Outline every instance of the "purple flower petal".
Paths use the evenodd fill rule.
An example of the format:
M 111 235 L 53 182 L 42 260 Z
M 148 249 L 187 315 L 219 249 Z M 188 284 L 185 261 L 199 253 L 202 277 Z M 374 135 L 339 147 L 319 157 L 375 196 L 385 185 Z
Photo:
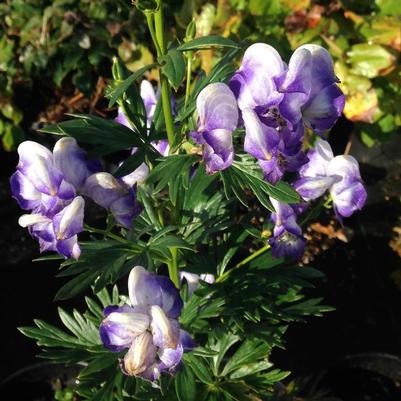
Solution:
M 162 348 L 160 352 L 159 351 L 159 356 L 161 363 L 159 364 L 159 368 L 160 372 L 166 371 L 172 374 L 180 363 L 184 352 L 182 345 L 178 344 L 176 348 Z
M 105 208 L 110 208 L 113 202 L 127 195 L 129 190 L 110 174 L 106 172 L 99 172 L 101 173 L 96 173 L 88 177 L 84 184 L 83 193 L 88 196 L 92 199 L 99 205 Z
M 295 189 L 305 201 L 316 199 L 323 195 L 335 182 L 341 180 L 341 176 L 320 176 L 316 177 L 305 177 L 298 180 L 293 184 Z
M 30 141 L 26 141 L 19 144 L 18 151 L 20 159 L 17 168 L 23 174 L 31 181 L 38 191 L 53 196 L 57 195 L 58 189 L 63 178 L 61 171 L 54 165 L 53 156 L 49 150 L 40 144 Z
M 41 194 L 35 187 L 30 180 L 25 177 L 20 171 L 16 171 L 10 178 L 11 191 L 13 198 L 15 198 L 22 209 L 28 210 L 33 209 L 39 207 L 41 200 Z
M 272 102 L 272 96 L 275 96 L 276 86 L 274 82 L 273 77 L 277 76 L 284 71 L 284 65 L 278 52 L 273 47 L 263 43 L 257 43 L 250 46 L 245 52 L 240 69 L 236 72 L 230 81 L 229 86 L 234 93 L 238 101 L 238 105 L 241 110 L 248 108 L 254 109 L 258 106 L 268 107 Z
M 279 143 L 280 139 L 276 130 L 262 123 L 257 114 L 252 109 L 245 109 L 242 113 L 243 121 L 244 119 L 246 133 L 244 145 L 244 150 L 259 160 L 271 161 L 273 154 Z
M 147 313 L 143 309 L 136 307 L 122 306 L 124 307 L 114 307 L 110 312 L 109 310 L 106 317 L 102 322 L 99 329 L 100 337 L 105 347 L 114 352 L 118 352 L 125 348 L 129 348 L 135 337 L 143 333 L 149 328 L 150 322 L 150 318 Z
M 307 99 L 311 90 L 311 78 L 312 80 L 311 72 L 312 56 L 309 50 L 302 48 L 298 48 L 293 54 L 289 62 L 288 69 L 280 76 L 275 79 L 279 92 L 296 92 L 305 94 Z
M 321 139 L 318 139 L 315 144 L 314 148 L 309 151 L 307 155 L 309 162 L 303 166 L 300 170 L 300 177 L 313 177 L 324 176 L 328 174 L 327 169 L 330 162 L 334 157 L 330 144 L 328 142 Z
M 72 258 L 76 260 L 78 260 L 80 256 L 81 252 L 81 250 L 78 241 L 77 235 L 75 235 L 71 237 L 66 239 L 57 241 L 55 244 L 56 251 L 67 258 Z
M 337 214 L 341 215 L 343 217 L 349 217 L 356 211 L 361 209 L 364 205 L 367 197 L 367 193 L 362 183 L 360 175 L 358 162 L 351 156 L 336 156 L 330 163 L 328 170 L 329 174 L 334 172 L 343 178 L 339 181 L 338 181 L 331 186 L 330 193 L 333 199 L 333 204 Z
M 54 216 L 53 221 L 53 225 L 57 240 L 64 240 L 70 238 L 79 233 L 83 231 L 84 207 L 85 203 L 83 198 L 80 196 L 78 196 L 67 206 L 64 209 Z
M 204 160 L 207 174 L 213 174 L 219 171 L 221 171 L 231 166 L 234 156 L 234 150 L 232 140 L 232 132 L 224 129 L 216 129 L 209 132 L 204 132 L 203 137 L 205 142 L 204 151 Z
M 86 152 L 78 146 L 76 140 L 70 137 L 65 137 L 59 140 L 58 140 L 53 149 L 53 154 L 55 165 L 63 174 L 66 181 L 74 186 L 75 188 L 80 189 L 84 183 L 87 177 L 96 172 L 100 171 L 100 164 L 90 163 L 86 160 Z
M 180 314 L 183 304 L 178 290 L 173 283 L 168 277 L 160 276 L 147 272 L 142 266 L 136 266 L 131 271 L 128 282 L 129 296 L 132 305 L 142 305 L 149 306 L 156 305 L 160 306 L 168 317 L 175 320 Z
M 339 87 L 335 83 L 323 89 L 305 105 L 302 110 L 302 113 L 305 124 L 310 128 L 318 133 L 322 133 L 326 130 L 330 129 L 341 115 L 345 104 L 345 96 Z
M 234 95 L 228 86 L 222 83 L 212 83 L 205 87 L 198 95 L 196 103 L 199 116 L 199 131 L 207 131 L 209 132 L 217 129 L 221 129 L 233 132 L 236 128 L 238 123 L 238 107 Z
M 131 191 L 125 196 L 121 197 L 113 202 L 110 206 L 110 210 L 117 222 L 127 229 L 131 228 L 132 222 L 133 219 L 140 214 L 141 210 L 142 210 L 139 204 L 136 202 L 135 193 L 132 188 Z
M 128 128 L 132 129 L 131 125 L 129 123 L 127 118 L 121 108 L 119 106 L 118 110 L 118 114 L 116 118 L 113 120 L 120 124 L 125 126 Z

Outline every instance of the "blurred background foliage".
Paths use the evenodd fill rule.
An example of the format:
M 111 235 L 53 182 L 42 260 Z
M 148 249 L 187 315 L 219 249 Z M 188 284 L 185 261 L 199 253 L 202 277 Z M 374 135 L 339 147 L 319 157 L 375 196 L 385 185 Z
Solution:
M 111 74 L 112 56 L 119 56 L 131 72 L 154 60 L 144 19 L 127 0 L 7 0 L 0 4 L 0 136 L 5 150 L 11 150 L 41 123 L 53 123 L 63 119 L 66 112 L 90 112 L 103 116 L 111 112 L 103 100 L 103 93 Z M 244 44 L 259 41 L 270 43 L 289 58 L 293 49 L 307 42 L 318 43 L 328 48 L 335 60 L 335 69 L 347 98 L 343 116 L 353 123 L 354 130 L 368 147 L 387 140 L 401 129 L 401 70 L 400 63 L 401 41 L 401 9 L 399 0 L 343 0 L 323 1 L 299 0 L 170 0 L 166 16 L 171 35 L 184 36 L 185 27 L 192 18 L 196 19 L 198 36 L 214 33 L 229 37 Z M 208 72 L 216 60 L 214 52 L 210 50 L 197 53 L 194 68 L 201 68 Z M 148 78 L 157 80 L 156 72 L 150 72 Z

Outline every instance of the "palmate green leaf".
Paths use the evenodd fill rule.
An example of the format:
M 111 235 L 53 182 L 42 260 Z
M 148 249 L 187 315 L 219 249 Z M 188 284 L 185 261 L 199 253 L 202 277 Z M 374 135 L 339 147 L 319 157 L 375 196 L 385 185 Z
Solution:
M 184 58 L 182 54 L 175 49 L 171 49 L 166 55 L 162 56 L 159 60 L 162 66 L 161 68 L 162 72 L 167 78 L 170 83 L 174 88 L 178 88 L 185 76 L 185 72 L 186 66 Z
M 232 167 L 220 172 L 223 183 L 226 196 L 229 198 L 232 192 L 244 206 L 248 207 L 246 194 L 246 190 L 250 190 L 256 197 L 262 205 L 270 211 L 274 213 L 274 209 L 269 199 L 269 196 L 281 202 L 293 204 L 299 202 L 300 198 L 297 192 L 286 183 L 281 181 L 275 185 L 273 185 L 263 179 L 261 171 L 255 162 L 245 155 L 239 155 L 239 160 L 234 161 Z
M 190 167 L 201 159 L 196 155 L 181 154 L 179 155 L 171 155 L 167 157 L 160 159 L 159 158 L 159 162 L 150 174 L 147 180 L 147 184 L 156 184 L 153 193 L 156 194 L 165 188 L 170 182 L 174 182 L 175 178 L 179 175 L 185 170 L 189 170 Z
M 202 357 L 198 356 L 191 352 L 192 353 L 185 353 L 183 357 L 185 364 L 191 368 L 195 375 L 202 383 L 209 384 L 213 384 L 213 379 L 209 363 Z
M 127 91 L 129 87 L 147 71 L 157 66 L 156 62 L 155 64 L 150 64 L 143 67 L 138 70 L 131 75 L 120 84 L 115 87 L 108 95 L 110 99 L 109 103 L 109 107 L 112 107 L 121 96 Z
M 44 127 L 39 131 L 56 135 L 70 136 L 81 142 L 97 146 L 98 151 L 100 149 L 102 154 L 112 153 L 116 151 L 136 147 L 144 148 L 150 155 L 154 155 L 154 149 L 151 149 L 151 145 L 147 144 L 147 139 L 138 132 L 132 130 L 114 121 L 101 118 L 91 115 L 72 114 L 73 119 L 56 124 Z M 96 154 L 96 151 L 91 152 Z
M 209 49 L 217 47 L 223 47 L 228 48 L 241 49 L 241 46 L 230 39 L 221 36 L 215 35 L 210 35 L 196 38 L 181 45 L 176 49 L 181 52 L 188 51 L 192 51 Z
M 194 374 L 192 370 L 184 364 L 180 370 L 176 373 L 174 381 L 175 385 L 176 394 L 179 401 L 197 401 L 197 391 Z
M 63 300 L 71 298 L 77 295 L 85 290 L 95 283 L 95 291 L 98 292 L 108 284 L 114 284 L 128 269 L 130 265 L 135 265 L 135 258 L 141 255 L 144 250 L 140 245 L 127 242 L 126 246 L 115 241 L 103 240 L 104 241 L 81 242 L 82 253 L 80 259 L 71 263 L 65 270 L 58 274 L 58 277 L 75 276 L 58 291 L 55 297 L 56 300 Z
M 122 177 L 129 174 L 135 170 L 144 162 L 145 158 L 145 151 L 142 149 L 138 149 L 135 153 L 127 158 L 118 168 L 114 173 L 113 175 L 116 177 Z

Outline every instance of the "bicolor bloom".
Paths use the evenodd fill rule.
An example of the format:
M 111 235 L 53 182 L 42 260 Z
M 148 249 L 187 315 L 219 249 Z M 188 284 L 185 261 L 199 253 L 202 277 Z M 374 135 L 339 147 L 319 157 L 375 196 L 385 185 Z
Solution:
M 22 215 L 19 219 L 20 226 L 28 228 L 32 236 L 39 241 L 40 249 L 41 252 L 48 251 L 55 251 L 67 258 L 79 259 L 80 253 L 80 249 L 77 238 L 77 234 L 83 231 L 84 205 L 84 200 L 81 196 L 77 196 L 65 207 L 51 218 L 39 213 L 35 213 Z
M 232 135 L 233 131 L 237 128 L 238 122 L 238 109 L 236 100 L 233 93 L 227 85 L 222 83 L 212 83 L 207 86 L 199 93 L 196 103 L 199 117 L 198 122 L 198 130 L 191 134 L 194 140 L 199 144 L 204 146 L 203 153 L 206 169 L 206 173 L 211 174 L 225 169 L 232 165 L 234 154 Z
M 302 234 L 302 228 L 297 224 L 296 217 L 296 212 L 290 205 L 282 203 L 272 198 L 269 198 L 275 210 L 270 217 L 274 224 L 273 237 L 268 240 L 271 247 L 273 257 L 288 257 L 297 260 L 301 259 L 305 250 L 306 241 Z
M 302 167 L 300 171 L 300 179 L 293 185 L 302 198 L 307 201 L 315 199 L 321 196 L 328 191 L 332 198 L 334 209 L 340 221 L 343 217 L 350 217 L 356 210 L 360 210 L 364 205 L 367 197 L 367 193 L 363 185 L 359 170 L 358 162 L 351 156 L 347 155 L 343 155 L 334 157 L 330 144 L 326 141 L 318 139 L 314 148 L 308 152 L 309 162 Z
M 116 221 L 124 227 L 127 228 L 131 228 L 132 220 L 141 212 L 141 208 L 136 199 L 136 193 L 135 188 L 128 185 L 121 179 L 114 178 L 110 173 L 104 172 L 92 174 L 86 180 L 83 189 L 83 193 L 95 201 L 98 205 L 110 210 Z
M 304 125 L 320 133 L 332 126 L 341 113 L 344 105 L 344 96 L 336 84 L 337 80 L 334 74 L 333 65 L 330 55 L 324 48 L 316 45 L 305 45 L 295 51 L 287 67 L 276 50 L 267 44 L 258 43 L 249 47 L 246 51 L 239 69 L 230 80 L 229 85 L 237 99 L 246 133 L 244 149 L 258 160 L 266 180 L 274 184 L 281 178 L 285 171 L 295 172 L 306 160 L 302 151 L 302 141 L 304 133 Z
M 31 215 L 23 215 L 19 221 L 21 226 L 28 227 L 32 236 L 39 241 L 40 251 L 54 250 L 66 257 L 79 258 L 80 250 L 77 240 L 77 234 L 83 230 L 84 199 L 76 194 L 76 190 L 80 188 L 85 178 L 100 166 L 94 163 L 87 161 L 83 150 L 79 148 L 74 138 L 61 138 L 55 145 L 53 153 L 42 145 L 31 141 L 25 141 L 18 147 L 19 159 L 16 172 L 11 176 L 10 180 L 12 195 L 17 201 L 21 208 L 32 211 Z
M 213 284 L 215 282 L 215 278 L 213 274 L 204 273 L 199 275 L 197 274 L 185 271 L 181 271 L 180 274 L 180 279 L 181 283 L 184 279 L 187 283 L 188 289 L 188 295 L 189 297 L 198 289 L 200 285 L 200 281 L 203 281 L 209 284 Z
M 184 351 L 192 349 L 193 344 L 189 334 L 179 328 L 178 320 L 183 304 L 178 290 L 168 277 L 160 276 L 147 272 L 142 266 L 136 266 L 131 271 L 128 282 L 130 305 L 120 306 L 109 306 L 104 311 L 104 317 L 99 330 L 101 339 L 105 347 L 114 352 L 119 352 L 127 348 L 128 351 L 121 362 L 121 368 L 126 375 L 138 376 L 151 381 L 156 381 L 162 372 L 173 373 L 180 362 Z

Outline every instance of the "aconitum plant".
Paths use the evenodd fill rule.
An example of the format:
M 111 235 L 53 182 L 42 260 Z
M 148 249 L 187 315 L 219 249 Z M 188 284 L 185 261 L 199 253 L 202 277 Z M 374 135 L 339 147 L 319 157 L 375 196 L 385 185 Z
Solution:
M 308 281 L 323 276 L 318 270 L 300 265 L 307 243 L 302 230 L 321 205 L 332 205 L 340 223 L 365 205 L 366 196 L 357 161 L 351 156 L 334 156 L 326 136 L 341 114 L 345 102 L 328 51 L 315 44 L 300 46 L 286 62 L 272 46 L 262 43 L 247 45 L 241 60 L 242 47 L 229 39 L 213 36 L 195 37 L 195 24 L 190 22 L 185 36 L 166 46 L 162 0 L 135 2 L 146 17 L 158 60 L 130 75 L 117 58 L 113 65 L 114 80 L 106 91 L 111 105 L 119 105 L 116 119 L 106 119 L 88 115 L 76 115 L 57 125 L 46 127 L 41 131 L 60 136 L 52 151 L 33 141 L 19 145 L 19 164 L 11 179 L 12 194 L 25 213 L 19 221 L 39 243 L 40 252 L 53 252 L 44 258 L 61 259 L 59 275 L 68 280 L 55 296 L 58 301 L 84 295 L 88 308 L 85 312 L 58 310 L 65 330 L 35 319 L 36 327 L 24 327 L 19 330 L 38 341 L 43 356 L 55 362 L 82 366 L 74 390 L 82 400 L 262 400 L 275 399 L 275 384 L 290 374 L 273 366 L 270 357 L 274 347 L 283 345 L 288 324 L 331 309 L 314 299 L 305 299 L 302 290 Z M 215 49 L 223 55 L 208 74 L 192 70 L 193 56 L 205 49 Z M 159 72 L 159 83 L 147 81 L 143 75 L 155 67 Z M 111 153 L 116 164 L 105 163 Z

